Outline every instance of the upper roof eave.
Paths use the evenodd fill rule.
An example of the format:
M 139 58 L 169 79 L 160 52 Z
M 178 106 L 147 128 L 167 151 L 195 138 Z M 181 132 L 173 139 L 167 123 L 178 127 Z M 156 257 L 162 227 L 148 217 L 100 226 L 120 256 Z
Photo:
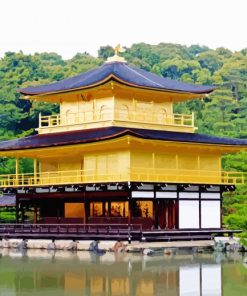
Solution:
M 102 86 L 112 81 L 115 81 L 123 85 L 136 88 L 140 90 L 153 91 L 167 93 L 185 95 L 189 95 L 192 97 L 204 97 L 208 94 L 212 92 L 217 88 L 215 87 L 210 90 L 211 91 L 203 92 L 196 92 L 198 93 L 192 92 L 187 92 L 176 90 L 165 89 L 153 88 L 136 85 L 123 81 L 117 77 L 113 76 L 115 75 L 111 75 L 104 80 L 96 84 L 88 86 L 76 88 L 74 89 L 63 90 L 55 92 L 51 92 L 38 94 L 32 93 L 29 94 L 21 92 L 21 89 L 17 90 L 26 98 L 31 99 L 36 99 L 44 97 L 51 96 L 73 92 L 85 91 L 94 88 Z
M 55 94 L 73 91 L 95 87 L 105 83 L 113 78 L 123 84 L 129 85 L 133 87 L 161 91 L 196 94 L 207 94 L 215 90 L 216 87 L 190 84 L 158 76 L 156 74 L 132 67 L 127 64 L 118 62 L 114 62 L 110 63 L 107 63 L 100 67 L 86 72 L 73 77 L 50 84 L 32 87 L 17 89 L 23 96 L 38 96 Z

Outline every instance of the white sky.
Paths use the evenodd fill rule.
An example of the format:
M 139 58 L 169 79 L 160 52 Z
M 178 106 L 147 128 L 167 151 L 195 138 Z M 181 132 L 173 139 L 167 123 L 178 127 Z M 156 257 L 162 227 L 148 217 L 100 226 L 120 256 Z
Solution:
M 143 42 L 153 44 L 164 42 L 177 43 L 187 45 L 195 44 L 206 45 L 212 48 L 223 46 L 232 50 L 240 50 L 247 47 L 247 0 L 122 0 L 42 0 L 0 0 L 0 57 L 7 51 L 17 51 L 21 50 L 25 53 L 44 52 L 57 52 L 65 58 L 70 58 L 78 52 L 86 51 L 97 56 L 97 51 L 101 45 L 109 45 L 114 46 L 119 43 L 123 46 L 130 46 L 134 43 Z

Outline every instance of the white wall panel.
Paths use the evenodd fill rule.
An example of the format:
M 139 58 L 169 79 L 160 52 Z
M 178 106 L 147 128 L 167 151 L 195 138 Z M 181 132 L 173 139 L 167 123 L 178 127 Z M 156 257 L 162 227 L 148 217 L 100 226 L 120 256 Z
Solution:
M 195 192 L 180 192 L 179 194 L 179 198 L 183 198 L 194 199 L 198 199 L 199 197 L 199 193 Z
M 200 265 L 193 265 L 189 266 L 181 266 L 179 269 L 179 295 L 182 296 L 191 296 L 200 295 Z
M 177 192 L 156 192 L 156 198 L 177 198 Z
M 204 199 L 220 199 L 220 193 L 201 193 L 201 198 Z
M 201 228 L 220 228 L 220 222 L 221 214 L 220 201 L 201 201 Z
M 187 265 L 179 267 L 179 296 L 195 296 L 199 295 L 206 296 L 222 296 L 222 279 L 221 264 L 204 264 L 200 266 L 198 263 L 193 265 Z
M 221 265 L 219 264 L 211 264 L 209 265 L 202 265 L 202 296 L 213 295 L 217 296 L 221 296 L 222 294 L 222 282 L 221 277 L 222 279 L 221 270 Z
M 132 191 L 132 198 L 154 198 L 154 192 L 152 191 Z
M 179 203 L 179 227 L 180 229 L 185 228 L 190 228 L 195 229 L 199 228 L 199 201 L 194 201 L 180 200 Z

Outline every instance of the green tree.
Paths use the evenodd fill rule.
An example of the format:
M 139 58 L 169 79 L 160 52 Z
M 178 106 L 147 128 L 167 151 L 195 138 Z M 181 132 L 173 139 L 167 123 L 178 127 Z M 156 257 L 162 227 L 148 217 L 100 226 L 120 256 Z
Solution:
M 113 56 L 114 54 L 114 50 L 111 46 L 107 45 L 108 46 L 101 46 L 98 51 L 98 57 L 104 60 L 105 60 L 109 57 Z

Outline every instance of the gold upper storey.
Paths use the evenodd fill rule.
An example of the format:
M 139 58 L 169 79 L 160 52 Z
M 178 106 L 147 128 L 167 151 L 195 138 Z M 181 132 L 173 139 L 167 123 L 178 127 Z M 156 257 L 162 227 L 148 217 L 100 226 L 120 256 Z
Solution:
M 28 99 L 57 103 L 60 105 L 60 114 L 55 114 L 48 116 L 39 115 L 39 124 L 37 131 L 41 134 L 87 129 L 111 126 L 117 126 L 169 131 L 194 133 L 197 128 L 194 125 L 194 114 L 174 114 L 173 109 L 173 104 L 179 102 L 196 98 L 202 98 L 204 95 L 174 92 L 168 92 L 146 89 L 141 89 L 126 85 L 113 80 L 111 80 L 102 85 L 88 89 L 71 91 L 67 92 L 26 97 Z

